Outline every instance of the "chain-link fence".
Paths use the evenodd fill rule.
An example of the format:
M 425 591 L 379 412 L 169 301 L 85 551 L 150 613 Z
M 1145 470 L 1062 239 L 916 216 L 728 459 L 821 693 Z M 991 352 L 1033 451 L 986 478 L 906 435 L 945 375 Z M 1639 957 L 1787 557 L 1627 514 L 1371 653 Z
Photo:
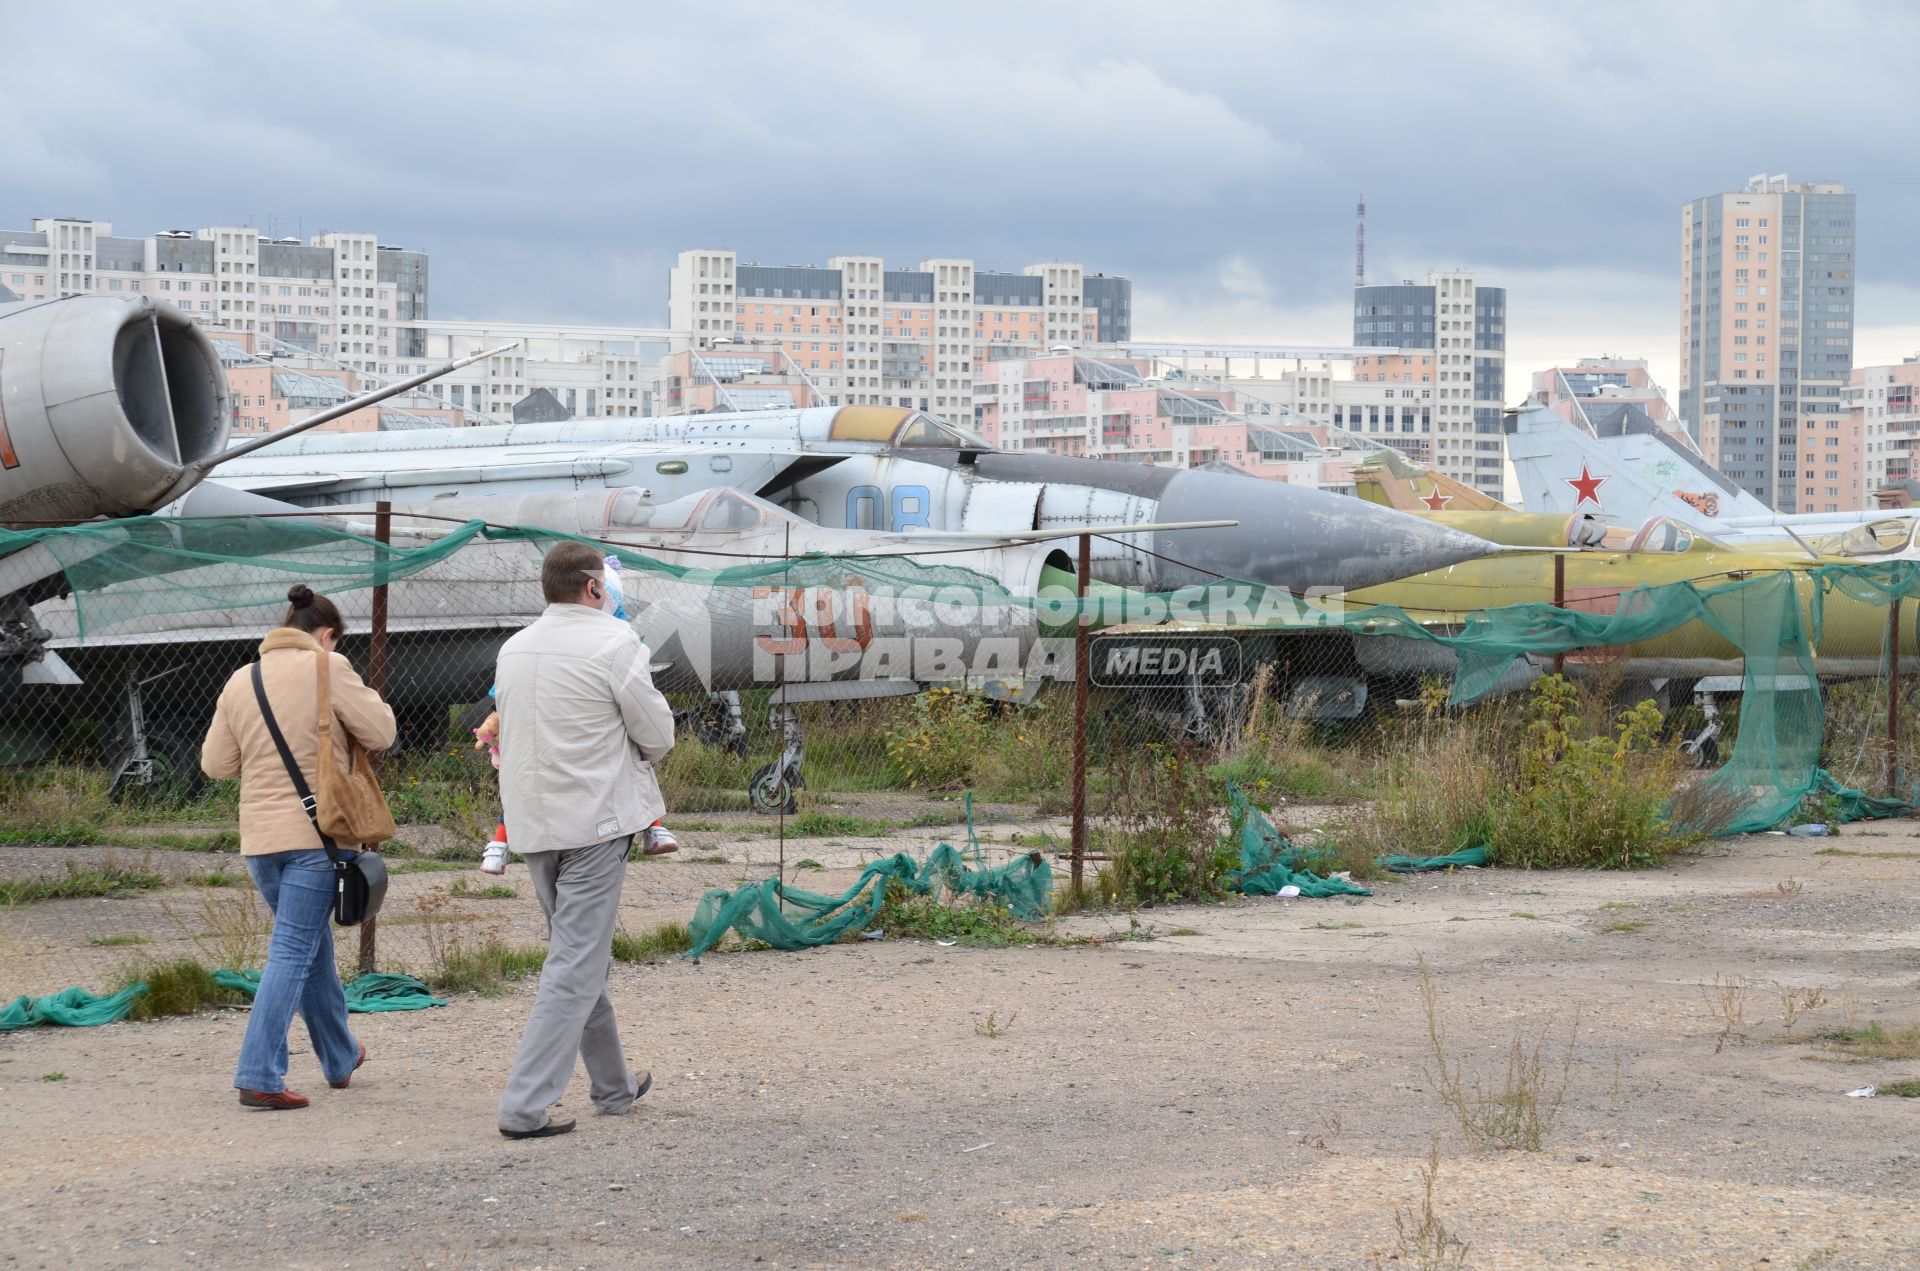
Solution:
M 659 769 L 678 852 L 635 861 L 622 924 L 633 933 L 688 919 L 701 894 L 774 873 L 816 891 L 837 892 L 875 858 L 954 842 L 986 866 L 1038 852 L 1068 881 L 1084 872 L 1096 902 L 1178 894 L 1178 879 L 1112 880 L 1131 843 L 1217 840 L 1230 781 L 1303 839 L 1327 845 L 1327 867 L 1362 867 L 1375 849 L 1439 854 L 1486 830 L 1469 813 L 1494 782 L 1519 780 L 1543 679 L 1560 663 L 1581 694 L 1563 735 L 1615 738 L 1635 702 L 1657 702 L 1657 748 L 1708 780 L 1715 829 L 1770 826 L 1801 811 L 1858 813 L 1857 793 L 1907 797 L 1920 729 L 1905 701 L 1916 657 L 1913 565 L 1786 570 L 1754 578 L 1474 612 L 1470 590 L 1444 608 L 1395 609 L 1393 595 L 1309 599 L 1229 580 L 1158 597 L 1075 584 L 1071 541 L 1044 580 L 998 547 L 850 556 L 769 556 L 614 543 L 626 610 L 676 711 L 680 742 Z M 496 773 L 475 743 L 500 643 L 539 616 L 538 563 L 554 532 L 411 521 L 376 535 L 302 521 L 145 521 L 23 537 L 60 559 L 68 592 L 37 605 L 47 656 L 13 666 L 1 691 L 0 952 L 8 993 L 109 987 L 155 962 L 189 955 L 208 965 L 258 965 L 266 924 L 237 855 L 235 788 L 200 776 L 198 748 L 222 684 L 250 661 L 296 580 L 335 597 L 352 628 L 342 650 L 395 707 L 401 734 L 382 774 L 398 822 L 394 886 L 368 956 L 381 969 L 429 971 L 457 946 L 538 943 L 543 924 L 517 864 L 499 881 L 471 871 L 499 816 Z

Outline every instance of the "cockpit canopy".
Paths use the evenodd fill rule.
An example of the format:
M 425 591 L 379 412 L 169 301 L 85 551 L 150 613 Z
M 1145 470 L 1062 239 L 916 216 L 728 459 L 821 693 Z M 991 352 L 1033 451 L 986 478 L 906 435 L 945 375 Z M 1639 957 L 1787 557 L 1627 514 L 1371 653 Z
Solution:
M 1629 527 L 1614 527 L 1607 530 L 1605 536 L 1605 548 L 1612 551 L 1657 554 L 1679 554 L 1691 550 L 1696 544 L 1711 545 L 1711 541 L 1691 529 L 1668 517 L 1655 517 L 1637 529 Z
M 1882 556 L 1906 551 L 1911 543 L 1916 525 L 1917 518 L 1893 518 L 1859 525 L 1844 532 L 1813 540 L 1811 546 L 1822 555 L 1849 557 L 1867 557 Z
M 620 490 L 610 503 L 607 520 L 611 527 L 662 532 L 743 532 L 785 522 L 802 523 L 794 515 L 763 499 L 726 486 L 692 494 L 663 503 L 654 503 L 649 490 L 631 485 Z
M 895 407 L 847 406 L 835 413 L 829 428 L 828 439 L 836 441 L 860 441 L 882 443 L 904 448 L 991 449 L 990 445 L 978 435 L 921 411 Z

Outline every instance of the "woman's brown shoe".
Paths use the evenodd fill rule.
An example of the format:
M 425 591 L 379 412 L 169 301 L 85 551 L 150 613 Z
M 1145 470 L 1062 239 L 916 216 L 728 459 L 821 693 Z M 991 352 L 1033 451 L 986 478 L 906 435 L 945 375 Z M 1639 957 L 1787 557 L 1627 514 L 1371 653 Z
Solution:
M 331 1089 L 345 1089 L 349 1086 L 352 1074 L 366 1062 L 367 1050 L 363 1041 L 359 1045 L 359 1052 L 354 1065 L 347 1076 L 338 1081 L 328 1081 Z
M 241 1089 L 239 1093 L 239 1101 L 243 1107 L 256 1110 L 293 1110 L 309 1107 L 308 1097 L 290 1089 L 277 1092 L 260 1092 Z

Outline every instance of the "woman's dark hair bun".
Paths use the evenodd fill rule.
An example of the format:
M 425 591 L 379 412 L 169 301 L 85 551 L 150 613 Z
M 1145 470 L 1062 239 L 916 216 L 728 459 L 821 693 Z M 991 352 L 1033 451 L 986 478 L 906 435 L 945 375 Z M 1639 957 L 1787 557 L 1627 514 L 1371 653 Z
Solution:
M 303 583 L 296 583 L 288 589 L 287 598 L 291 606 L 295 609 L 301 609 L 311 606 L 315 599 L 315 594 L 310 587 Z

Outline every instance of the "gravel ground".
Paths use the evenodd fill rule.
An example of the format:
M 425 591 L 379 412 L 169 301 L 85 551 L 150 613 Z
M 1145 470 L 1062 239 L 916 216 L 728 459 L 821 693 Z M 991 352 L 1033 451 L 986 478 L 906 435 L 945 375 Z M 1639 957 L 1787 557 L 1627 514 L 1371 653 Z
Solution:
M 0 1037 L 0 1246 L 8 1266 L 545 1268 L 686 1267 L 1158 1266 L 1359 1268 L 1420 1265 L 1396 1238 L 1395 1211 L 1421 1205 L 1420 1167 L 1438 1134 L 1437 1217 L 1470 1244 L 1466 1267 L 1905 1268 L 1920 1266 L 1920 1099 L 1843 1097 L 1850 1088 L 1920 1075 L 1920 1059 L 1848 1065 L 1812 1038 L 1817 1029 L 1920 1018 L 1920 835 L 1901 822 L 1826 840 L 1747 837 L 1671 869 L 1632 875 L 1478 872 L 1384 884 L 1370 900 L 1248 902 L 1142 913 L 1154 939 L 999 951 L 891 941 L 615 968 L 613 986 L 632 1057 L 655 1072 L 655 1090 L 627 1118 L 591 1118 L 564 1139 L 511 1144 L 494 1133 L 493 1109 L 532 991 L 420 1013 L 356 1018 L 371 1058 L 348 1092 L 327 1091 L 296 1028 L 293 1082 L 316 1106 L 290 1116 L 242 1112 L 227 1085 L 242 1014 Z M 1482 1151 L 1464 1140 L 1431 1087 L 1416 955 L 1430 964 L 1451 1058 L 1498 1081 L 1514 1031 L 1550 1029 L 1554 1056 L 1581 1012 L 1566 1102 L 1541 1152 Z M 1742 981 L 1740 1023 L 1720 1046 L 1714 979 Z M 1786 1028 L 1778 986 L 1821 990 L 1827 1001 Z M 1067 923 L 1085 934 L 1113 934 L 1111 919 Z M 590 1113 L 579 1077 L 565 1110 Z M 658 886 L 706 867 L 663 867 Z

